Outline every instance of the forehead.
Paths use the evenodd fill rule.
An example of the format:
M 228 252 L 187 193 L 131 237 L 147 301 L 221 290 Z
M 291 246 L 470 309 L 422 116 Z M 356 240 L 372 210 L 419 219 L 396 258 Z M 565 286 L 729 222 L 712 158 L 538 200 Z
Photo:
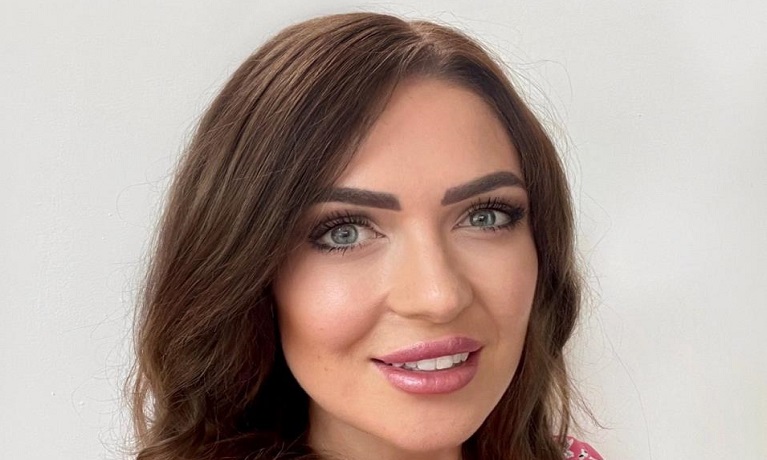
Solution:
M 361 188 L 398 194 L 434 188 L 435 193 L 442 193 L 444 189 L 496 171 L 510 171 L 522 178 L 522 172 L 517 153 L 506 130 L 491 107 L 477 93 L 456 84 L 435 79 L 411 79 L 398 85 L 380 116 L 374 124 L 335 186 Z

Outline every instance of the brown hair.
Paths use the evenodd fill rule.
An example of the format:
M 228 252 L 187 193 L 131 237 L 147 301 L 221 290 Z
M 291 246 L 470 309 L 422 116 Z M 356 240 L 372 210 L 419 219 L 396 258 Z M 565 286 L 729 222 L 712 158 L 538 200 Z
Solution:
M 530 199 L 530 218 L 539 260 L 538 282 L 523 354 L 515 376 L 502 399 L 477 432 L 463 446 L 465 459 L 561 459 L 570 417 L 570 389 L 562 353 L 577 318 L 580 292 L 574 261 L 572 211 L 566 179 L 555 148 L 538 121 L 513 88 L 501 68 L 475 41 L 448 27 L 420 21 L 408 22 L 388 15 L 357 13 L 323 17 L 288 27 L 250 56 L 236 71 L 204 115 L 178 169 L 157 236 L 136 325 L 136 364 L 131 390 L 139 460 L 291 458 L 312 453 L 302 437 L 307 427 L 307 397 L 286 369 L 272 312 L 271 281 L 291 247 L 300 217 L 343 170 L 398 82 L 415 76 L 445 79 L 475 91 L 496 111 L 519 153 Z

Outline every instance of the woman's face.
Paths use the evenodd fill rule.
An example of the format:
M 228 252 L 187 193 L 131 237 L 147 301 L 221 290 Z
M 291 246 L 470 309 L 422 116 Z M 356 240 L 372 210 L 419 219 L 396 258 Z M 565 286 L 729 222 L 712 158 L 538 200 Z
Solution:
M 464 88 L 434 79 L 419 79 L 402 82 L 335 187 L 330 201 L 315 204 L 304 221 L 315 225 L 281 269 L 274 283 L 282 345 L 288 366 L 310 398 L 310 443 L 317 449 L 328 449 L 356 458 L 405 458 L 413 453 L 432 458 L 456 457 L 459 447 L 485 420 L 508 386 L 518 366 L 535 289 L 538 262 L 527 214 L 529 205 L 518 154 L 491 108 L 479 96 Z

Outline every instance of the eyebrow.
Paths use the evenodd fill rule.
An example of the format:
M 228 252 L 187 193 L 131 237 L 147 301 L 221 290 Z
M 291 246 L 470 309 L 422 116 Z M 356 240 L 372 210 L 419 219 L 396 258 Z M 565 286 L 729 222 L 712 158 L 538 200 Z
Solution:
M 513 173 L 508 171 L 498 171 L 475 179 L 465 184 L 450 188 L 446 191 L 441 203 L 443 206 L 453 204 L 483 193 L 505 186 L 525 188 L 521 179 Z
M 507 186 L 524 188 L 524 183 L 517 175 L 508 171 L 500 171 L 477 178 L 461 185 L 449 188 L 445 193 L 440 205 L 445 206 L 459 202 L 480 194 L 488 192 L 498 188 Z M 329 202 L 342 202 L 361 206 L 395 210 L 401 210 L 401 206 L 397 197 L 393 194 L 353 188 L 332 188 L 322 201 Z
M 353 188 L 331 188 L 329 193 L 323 201 L 332 202 L 341 202 L 363 206 L 394 210 L 400 210 L 401 206 L 396 196 L 388 193 L 371 191 Z

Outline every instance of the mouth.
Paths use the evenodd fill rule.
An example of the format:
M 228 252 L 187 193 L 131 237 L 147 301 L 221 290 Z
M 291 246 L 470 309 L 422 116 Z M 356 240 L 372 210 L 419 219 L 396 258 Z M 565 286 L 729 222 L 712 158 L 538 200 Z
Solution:
M 397 389 L 413 394 L 442 394 L 457 391 L 468 385 L 477 373 L 482 345 L 479 341 L 463 337 L 452 337 L 447 339 L 430 342 L 422 342 L 399 350 L 384 356 L 373 358 L 373 362 L 387 380 Z
M 387 363 L 383 361 L 374 359 L 378 363 L 389 366 L 409 371 L 413 371 L 432 372 L 455 368 L 464 364 L 469 358 L 471 352 L 463 352 L 450 355 L 445 355 L 430 359 L 424 359 L 416 361 L 404 362 L 397 362 Z
M 466 361 L 471 353 L 478 351 L 483 346 L 479 341 L 466 337 L 454 336 L 439 340 L 427 342 L 420 342 L 400 349 L 382 356 L 375 357 L 374 360 L 397 367 L 413 370 L 433 371 L 452 367 Z

